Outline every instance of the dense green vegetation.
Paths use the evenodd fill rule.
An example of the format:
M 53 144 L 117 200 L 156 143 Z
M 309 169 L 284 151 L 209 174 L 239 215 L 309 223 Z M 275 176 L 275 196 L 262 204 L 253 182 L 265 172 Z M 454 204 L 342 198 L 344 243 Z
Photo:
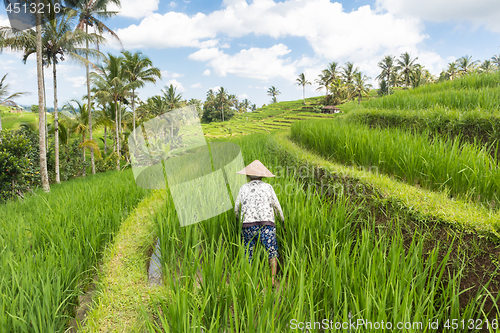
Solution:
M 491 156 L 498 158 L 500 153 L 498 145 L 500 138 L 500 72 L 467 75 L 451 81 L 425 85 L 412 90 L 398 91 L 391 95 L 368 101 L 359 107 L 351 108 L 346 120 L 361 123 L 374 127 L 387 128 L 402 128 L 420 131 L 431 131 L 433 135 L 444 136 L 451 138 L 459 138 L 461 142 L 470 144 L 479 143 L 485 146 Z
M 147 192 L 135 185 L 131 171 L 113 172 L 73 180 L 53 187 L 49 194 L 38 191 L 21 201 L 12 201 L 1 205 L 0 226 L 0 241 L 1 247 L 0 266 L 1 275 L 0 284 L 0 325 L 2 332 L 63 332 L 67 327 L 70 319 L 74 314 L 77 297 L 90 278 L 94 275 L 104 247 L 110 241 L 124 219 Z
M 258 246 L 251 266 L 245 259 L 238 226 L 232 211 L 194 225 L 180 228 L 171 200 L 155 217 L 161 244 L 166 292 L 156 293 L 144 311 L 147 329 L 151 332 L 177 332 L 203 328 L 204 332 L 246 331 L 251 327 L 257 332 L 282 332 L 290 330 L 294 322 L 313 322 L 325 319 L 337 322 L 362 319 L 373 322 L 423 322 L 440 320 L 442 329 L 443 318 L 483 318 L 485 295 L 479 292 L 465 309 L 460 303 L 462 267 L 458 267 L 451 276 L 448 271 L 451 249 L 448 245 L 437 245 L 429 251 L 424 244 L 433 237 L 431 230 L 408 235 L 405 242 L 402 233 L 405 227 L 398 214 L 388 219 L 386 231 L 376 228 L 374 217 L 342 195 L 329 197 L 316 191 L 316 187 L 302 183 L 296 169 L 287 174 L 282 172 L 288 158 L 285 152 L 277 150 L 268 136 L 261 133 L 230 141 L 240 144 L 246 163 L 258 158 L 280 177 L 267 179 L 275 188 L 285 215 L 285 224 L 277 223 L 281 260 L 281 270 L 278 289 L 272 290 L 265 251 Z M 321 332 L 317 325 L 311 332 Z
M 316 151 L 323 156 L 345 164 L 354 164 L 366 167 L 376 167 L 379 172 L 394 175 L 410 184 L 422 186 L 430 189 L 449 191 L 452 197 L 469 197 L 474 200 L 486 203 L 494 207 L 499 203 L 498 192 L 500 185 L 500 170 L 494 159 L 482 148 L 476 145 L 461 144 L 458 138 L 449 140 L 438 137 L 431 139 L 429 133 L 411 133 L 398 129 L 370 129 L 365 125 L 334 121 L 310 121 L 297 123 L 292 125 L 292 138 L 298 142 Z

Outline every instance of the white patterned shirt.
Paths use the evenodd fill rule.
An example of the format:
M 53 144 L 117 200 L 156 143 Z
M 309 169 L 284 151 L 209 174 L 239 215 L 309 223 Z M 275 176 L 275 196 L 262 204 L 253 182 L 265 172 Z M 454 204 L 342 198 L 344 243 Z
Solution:
M 270 222 L 274 223 L 275 219 L 275 212 L 279 215 L 282 221 L 284 221 L 284 216 L 276 195 L 271 185 L 260 180 L 253 180 L 241 186 L 235 204 L 235 214 L 237 218 L 240 218 L 240 203 L 241 205 L 241 213 L 243 217 L 243 224 L 255 222 Z

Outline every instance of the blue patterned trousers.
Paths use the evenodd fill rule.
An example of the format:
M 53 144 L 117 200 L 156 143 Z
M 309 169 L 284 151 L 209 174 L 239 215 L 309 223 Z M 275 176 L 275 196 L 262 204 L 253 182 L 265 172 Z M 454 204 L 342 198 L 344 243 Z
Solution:
M 242 235 L 245 246 L 245 254 L 249 256 L 249 261 L 251 264 L 254 249 L 255 245 L 259 239 L 265 247 L 269 254 L 269 259 L 276 258 L 278 257 L 278 247 L 276 235 L 276 228 L 272 226 L 265 225 L 263 226 L 255 226 L 242 228 Z

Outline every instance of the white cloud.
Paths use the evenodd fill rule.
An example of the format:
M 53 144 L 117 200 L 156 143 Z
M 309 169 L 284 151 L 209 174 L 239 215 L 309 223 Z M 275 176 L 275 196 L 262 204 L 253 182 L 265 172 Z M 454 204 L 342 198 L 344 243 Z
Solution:
M 171 1 L 169 4 L 170 7 L 173 8 L 177 7 L 177 3 L 175 1 Z
M 288 79 L 294 79 L 296 66 L 287 59 L 281 58 L 291 52 L 286 45 L 280 43 L 269 48 L 255 48 L 245 49 L 233 55 L 229 55 L 225 53 L 217 48 L 202 49 L 188 56 L 189 59 L 201 61 L 207 61 L 217 75 L 225 77 L 228 73 L 242 77 L 266 80 L 276 77 L 282 77 Z
M 138 25 L 132 25 L 124 29 L 119 29 L 118 33 L 126 48 L 149 47 L 159 48 L 170 47 L 196 47 L 206 49 L 214 48 L 218 43 L 218 37 L 234 38 L 252 34 L 259 36 L 267 36 L 278 38 L 291 36 L 305 38 L 314 50 L 317 55 L 330 59 L 339 59 L 353 56 L 358 59 L 383 55 L 388 50 L 404 47 L 411 47 L 421 42 L 426 36 L 420 32 L 423 28 L 418 18 L 400 18 L 390 12 L 386 13 L 364 6 L 347 13 L 339 2 L 332 3 L 328 0 L 291 0 L 280 2 L 269 0 L 254 0 L 250 5 L 244 0 L 225 0 L 222 9 L 206 15 L 201 13 L 191 16 L 182 13 L 170 12 L 163 15 L 153 14 L 147 17 Z M 401 1 L 399 0 L 378 0 L 382 1 Z
M 139 25 L 131 25 L 123 29 L 118 29 L 116 32 L 120 38 L 125 48 L 129 49 L 138 48 L 152 47 L 160 49 L 170 47 L 196 47 L 203 48 L 216 46 L 218 42 L 215 38 L 216 32 L 205 28 L 201 22 L 206 17 L 203 13 L 199 13 L 191 17 L 183 13 L 169 12 L 163 15 L 155 13 L 150 15 L 143 19 Z
M 168 87 L 171 84 L 175 87 L 177 92 L 185 92 L 186 90 L 181 83 L 174 79 L 172 79 L 168 81 L 166 86 Z
M 202 84 L 201 83 L 198 83 L 191 85 L 190 88 L 202 88 Z
M 249 97 L 249 95 L 248 95 L 244 93 L 244 94 L 239 95 L 238 98 L 240 101 L 246 99 L 250 98 Z
M 203 73 L 204 76 L 210 76 L 211 72 L 209 69 L 206 69 Z
M 184 74 L 174 73 L 176 72 L 171 72 L 166 70 L 162 70 L 161 73 L 162 77 L 165 78 L 179 78 L 184 76 Z
M 66 80 L 71 82 L 72 83 L 72 87 L 81 87 L 85 85 L 86 81 L 86 77 L 84 76 L 65 76 L 65 78 Z
M 467 0 L 458 1 L 454 0 L 377 0 L 376 4 L 379 9 L 384 10 L 394 14 L 409 17 L 415 17 L 424 20 L 437 22 L 456 21 L 463 21 L 470 22 L 477 26 L 484 26 L 488 29 L 495 32 L 500 32 L 500 1 L 496 0 L 477 0 L 473 1 Z
M 0 26 L 10 26 L 10 22 L 7 16 L 1 15 L 0 16 Z
M 141 0 L 139 5 L 137 1 L 131 0 L 121 0 L 121 8 L 118 8 L 116 5 L 112 4 L 109 5 L 108 10 L 120 12 L 118 15 L 128 17 L 139 19 L 147 16 L 151 14 L 158 9 L 159 0 Z

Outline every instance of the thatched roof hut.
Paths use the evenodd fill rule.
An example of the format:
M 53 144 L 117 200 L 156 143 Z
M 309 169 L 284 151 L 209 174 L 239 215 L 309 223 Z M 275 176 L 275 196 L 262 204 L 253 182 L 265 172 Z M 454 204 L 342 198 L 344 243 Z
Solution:
M 343 112 L 340 109 L 335 106 L 331 105 L 325 105 L 327 106 L 323 106 L 321 112 L 323 113 L 327 113 L 332 114 L 339 113 Z

